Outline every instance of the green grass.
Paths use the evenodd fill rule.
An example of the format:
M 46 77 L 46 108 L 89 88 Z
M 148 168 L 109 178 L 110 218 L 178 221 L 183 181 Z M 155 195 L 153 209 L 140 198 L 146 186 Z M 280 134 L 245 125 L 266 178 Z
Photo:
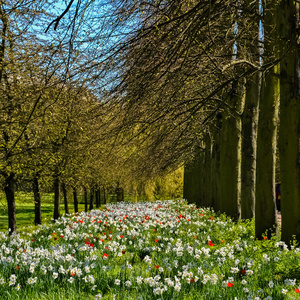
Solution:
M 34 202 L 32 193 L 17 192 L 16 195 L 16 210 L 17 228 L 28 227 L 33 226 L 35 229 L 34 222 L 34 217 L 35 219 L 34 210 Z M 53 216 L 53 210 L 54 206 L 53 199 L 53 194 L 49 193 L 44 193 L 41 197 L 41 205 L 42 219 L 42 223 L 49 223 Z M 6 231 L 8 228 L 8 213 L 5 196 L 6 195 L 0 194 L 0 231 Z M 69 214 L 74 212 L 74 206 L 72 200 L 68 199 Z M 79 211 L 84 211 L 83 197 L 78 196 L 80 202 L 78 206 Z M 60 211 L 61 215 L 65 213 L 64 209 L 64 205 L 61 199 Z
M 32 193 L 21 192 L 17 192 L 15 196 L 16 204 L 16 208 L 17 228 L 20 229 L 24 227 L 27 227 L 27 229 L 35 229 L 38 227 L 34 225 L 35 214 L 34 216 L 34 201 Z M 53 193 L 42 193 L 41 198 L 42 223 L 49 223 L 53 217 L 54 201 L 54 197 Z M 0 193 L 0 231 L 4 232 L 8 230 L 8 213 L 5 195 L 4 193 Z M 79 204 L 78 207 L 79 212 L 84 211 L 85 206 L 84 203 L 84 196 L 79 194 L 78 197 Z M 73 199 L 69 197 L 68 201 L 69 213 L 74 213 Z M 61 199 L 60 211 L 61 215 L 65 213 L 64 208 L 63 199 Z M 113 195 L 108 195 L 108 202 L 114 202 L 117 198 Z M 127 195 L 124 197 L 126 201 L 131 201 L 132 197 Z M 144 197 L 138 197 L 138 201 L 142 201 L 145 200 Z M 34 226 L 32 228 L 28 228 L 28 227 Z

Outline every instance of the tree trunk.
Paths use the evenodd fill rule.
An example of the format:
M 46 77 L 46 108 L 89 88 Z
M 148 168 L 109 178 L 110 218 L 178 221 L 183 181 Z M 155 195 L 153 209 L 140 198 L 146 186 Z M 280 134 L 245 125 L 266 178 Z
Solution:
M 86 187 L 84 187 L 84 193 L 85 207 L 85 212 L 89 211 L 88 210 L 88 195 Z
M 98 193 L 99 207 L 100 207 L 102 203 L 101 202 L 101 190 L 99 186 L 97 191 Z
M 213 208 L 217 213 L 220 209 L 220 173 L 220 135 L 222 124 L 222 113 L 218 112 L 215 119 L 210 128 L 210 130 L 212 137 L 211 161 L 210 170 L 210 174 L 212 205 Z
M 241 173 L 241 219 L 250 219 L 254 217 L 255 213 L 255 203 L 256 181 L 256 162 L 257 140 L 258 112 L 258 108 L 260 89 L 260 75 L 257 73 L 247 79 L 246 88 L 245 105 L 242 120 L 242 150 Z
M 117 202 L 125 201 L 124 200 L 124 189 L 121 187 L 119 187 L 119 183 L 116 189 L 116 194 Z
M 186 164 L 184 170 L 184 182 L 183 197 L 190 203 L 195 203 L 199 207 L 203 207 L 203 173 L 204 155 L 204 151 L 198 147 L 195 151 L 195 156 L 192 161 Z
M 15 198 L 15 175 L 14 173 L 10 173 L 9 175 L 5 177 L 5 185 L 4 189 L 5 191 L 8 208 L 8 220 L 9 230 L 9 234 L 11 234 L 16 231 L 17 228 L 16 223 L 16 217 Z
M 296 23 L 297 25 L 298 8 L 294 1 L 281 1 L 278 10 L 280 15 L 278 19 L 281 39 L 279 43 L 280 47 L 280 56 L 283 57 L 280 66 L 280 78 L 281 82 L 280 91 L 280 131 L 279 136 L 281 187 L 281 203 L 282 225 L 282 232 L 281 239 L 289 244 L 294 235 L 297 241 L 300 241 L 300 93 L 299 74 L 300 70 L 299 61 L 299 46 L 297 43 L 298 37 Z
M 90 190 L 90 199 L 89 210 L 93 210 L 94 205 L 93 201 L 94 203 L 94 190 L 92 187 Z
M 34 197 L 35 209 L 35 225 L 41 224 L 41 198 L 40 194 L 39 185 L 38 177 L 36 176 L 34 176 L 32 184 L 33 188 Z
M 54 178 L 54 217 L 53 215 L 54 220 L 58 219 L 60 216 L 60 197 L 59 192 L 60 194 L 59 187 L 59 178 L 60 177 L 56 176 Z
M 221 197 L 220 202 L 220 211 L 226 214 L 236 220 L 240 218 L 241 169 L 241 118 L 235 111 L 224 110 L 223 114 L 220 145 L 220 193 Z M 236 108 L 240 105 L 242 94 L 239 92 L 237 83 L 235 83 L 228 97 L 228 103 L 232 108 Z
M 257 183 L 256 190 L 255 221 L 255 234 L 258 239 L 262 239 L 262 235 L 266 233 L 269 238 L 273 232 L 276 232 L 277 221 L 275 191 L 275 175 L 276 157 L 278 110 L 280 86 L 278 75 L 279 68 L 278 64 L 267 73 L 263 74 L 259 107 L 259 117 L 257 139 L 257 164 L 256 179 Z M 274 47 L 276 47 L 276 28 L 274 28 L 276 11 L 275 3 L 271 1 L 268 7 L 265 7 L 265 21 L 264 26 L 265 43 L 264 47 L 265 63 L 269 57 L 274 57 Z
M 96 208 L 99 208 L 100 206 L 100 189 L 97 187 L 95 191 L 96 203 Z
M 78 202 L 77 191 L 75 187 L 73 187 L 73 193 L 74 207 L 74 212 L 77 213 L 78 211 Z
M 203 175 L 203 188 L 202 186 L 203 192 L 203 206 L 206 207 L 212 207 L 212 188 L 211 177 L 210 173 L 212 160 L 211 153 L 211 143 L 212 143 L 210 135 L 207 131 L 204 136 L 204 141 L 205 147 L 204 154 Z
M 104 185 L 103 188 L 103 194 L 104 204 L 107 204 L 106 191 L 106 189 Z
M 65 183 L 64 182 L 61 184 L 63 195 L 64 200 L 65 214 L 69 214 L 68 203 L 67 196 L 67 192 Z

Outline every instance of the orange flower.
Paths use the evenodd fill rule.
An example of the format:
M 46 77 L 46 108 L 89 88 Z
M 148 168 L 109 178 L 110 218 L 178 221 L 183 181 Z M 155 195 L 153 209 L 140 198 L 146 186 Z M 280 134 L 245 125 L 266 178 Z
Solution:
M 232 287 L 234 284 L 229 282 L 227 284 L 228 287 Z
M 155 238 L 155 242 L 158 242 L 160 240 L 156 239 Z

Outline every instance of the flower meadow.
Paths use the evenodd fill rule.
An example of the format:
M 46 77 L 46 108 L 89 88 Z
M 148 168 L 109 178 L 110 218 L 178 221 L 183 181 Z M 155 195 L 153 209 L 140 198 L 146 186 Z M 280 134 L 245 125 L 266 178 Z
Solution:
M 218 215 L 209 209 L 197 208 L 183 200 L 169 200 L 164 201 L 132 203 L 128 202 L 107 204 L 105 209 L 64 216 L 52 224 L 42 225 L 32 233 L 18 232 L 10 236 L 5 233 L 0 234 L 0 299 L 165 299 L 300 299 L 300 251 L 296 244 L 290 248 L 275 237 L 259 241 L 255 239 L 253 221 L 241 221 L 236 223 L 224 215 Z

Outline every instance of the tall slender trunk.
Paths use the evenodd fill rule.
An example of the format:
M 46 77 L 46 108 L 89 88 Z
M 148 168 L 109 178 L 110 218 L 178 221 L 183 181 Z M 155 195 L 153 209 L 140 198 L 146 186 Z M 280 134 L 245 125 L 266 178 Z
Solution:
M 203 206 L 206 207 L 212 207 L 212 190 L 211 192 L 212 186 L 210 173 L 212 160 L 211 153 L 211 143 L 212 143 L 210 135 L 207 131 L 204 136 L 204 147 L 205 145 L 204 153 L 203 174 L 203 202 Z
M 280 127 L 279 138 L 281 185 L 281 190 L 282 240 L 288 243 L 295 237 L 298 242 L 300 241 L 300 86 L 299 82 L 300 78 L 300 71 L 298 35 L 298 30 L 297 25 L 299 21 L 299 8 L 295 1 L 280 1 L 278 10 L 279 14 L 278 20 L 281 40 L 279 41 L 281 57 L 283 56 L 280 67 L 280 78 L 281 82 L 280 93 Z
M 99 207 L 100 207 L 102 203 L 100 202 L 102 202 L 101 199 L 101 191 L 100 187 L 98 187 L 97 192 L 98 193 Z
M 96 208 L 99 208 L 100 206 L 100 188 L 99 190 L 98 185 L 95 191 L 96 203 Z
M 84 187 L 84 193 L 85 207 L 85 212 L 89 211 L 88 210 L 88 196 L 87 189 L 88 188 Z
M 69 214 L 68 202 L 67 197 L 67 192 L 65 183 L 63 182 L 61 185 L 62 190 L 63 194 L 64 201 L 65 213 L 68 214 Z
M 250 219 L 254 217 L 255 213 L 256 174 L 257 135 L 258 117 L 258 110 L 261 82 L 261 74 L 258 72 L 246 78 L 245 104 L 242 119 L 242 150 L 241 173 L 241 219 Z M 245 3 L 245 16 L 248 17 L 251 27 L 251 31 L 247 32 L 245 38 L 245 46 L 247 53 L 246 59 L 253 61 L 258 65 L 259 63 L 259 44 L 260 36 L 259 32 L 261 29 L 259 28 L 260 10 L 260 1 L 246 0 Z
M 41 198 L 40 194 L 39 185 L 38 177 L 36 174 L 33 179 L 32 185 L 33 189 L 34 196 L 35 210 L 35 225 L 41 224 Z
M 78 200 L 76 187 L 73 187 L 73 193 L 74 207 L 74 212 L 77 213 L 78 211 Z
M 116 194 L 117 202 L 125 201 L 124 200 L 124 190 L 123 188 L 119 186 L 119 183 L 116 189 Z
M 59 182 L 60 184 L 59 178 L 58 176 L 54 176 L 54 217 L 53 215 L 54 220 L 58 219 L 60 216 L 60 195 Z
M 224 110 L 223 114 L 220 145 L 220 193 L 222 198 L 220 200 L 220 211 L 225 213 L 236 220 L 240 218 L 241 168 L 241 119 L 238 113 L 240 104 L 243 96 L 241 91 L 239 89 L 238 83 L 234 83 L 232 89 L 228 95 L 226 96 L 228 104 L 238 111 L 229 111 L 228 109 Z
M 107 204 L 106 189 L 106 188 L 107 187 L 103 186 L 103 194 L 104 204 Z
M 211 187 L 212 206 L 215 211 L 219 211 L 220 209 L 219 184 L 220 186 L 220 147 L 219 142 L 215 137 L 215 139 L 212 145 L 212 157 L 210 169 Z
M 89 210 L 93 210 L 94 206 L 94 188 L 91 188 L 90 191 L 90 197 Z
M 8 208 L 8 220 L 9 234 L 11 234 L 16 231 L 17 228 L 16 223 L 16 217 L 15 198 L 15 175 L 14 173 L 10 173 L 9 175 L 5 177 L 5 184 L 4 191 L 5 191 Z
M 258 110 L 259 97 L 260 91 L 260 75 L 257 73 L 247 79 L 246 88 L 245 105 L 242 120 L 242 150 L 241 173 L 241 219 L 250 219 L 254 217 L 255 213 L 256 172 L 256 165 L 257 143 Z
M 277 222 L 275 191 L 275 176 L 276 156 L 277 134 L 279 95 L 280 91 L 279 72 L 279 64 L 271 69 L 268 73 L 264 73 L 262 79 L 261 94 L 259 106 L 259 117 L 257 139 L 257 165 L 256 178 L 257 182 L 256 193 L 255 218 L 255 234 L 258 239 L 262 239 L 262 236 L 266 231 L 269 238 L 273 232 L 276 232 Z M 274 28 L 276 17 L 276 2 L 270 1 L 264 9 L 264 34 L 265 38 L 264 51 L 265 62 L 272 57 L 276 56 L 276 27 Z
M 203 179 L 204 157 L 204 151 L 198 146 L 194 151 L 195 155 L 192 161 L 186 164 L 184 170 L 184 184 L 183 197 L 190 203 L 194 203 L 198 205 L 198 207 L 203 207 Z

